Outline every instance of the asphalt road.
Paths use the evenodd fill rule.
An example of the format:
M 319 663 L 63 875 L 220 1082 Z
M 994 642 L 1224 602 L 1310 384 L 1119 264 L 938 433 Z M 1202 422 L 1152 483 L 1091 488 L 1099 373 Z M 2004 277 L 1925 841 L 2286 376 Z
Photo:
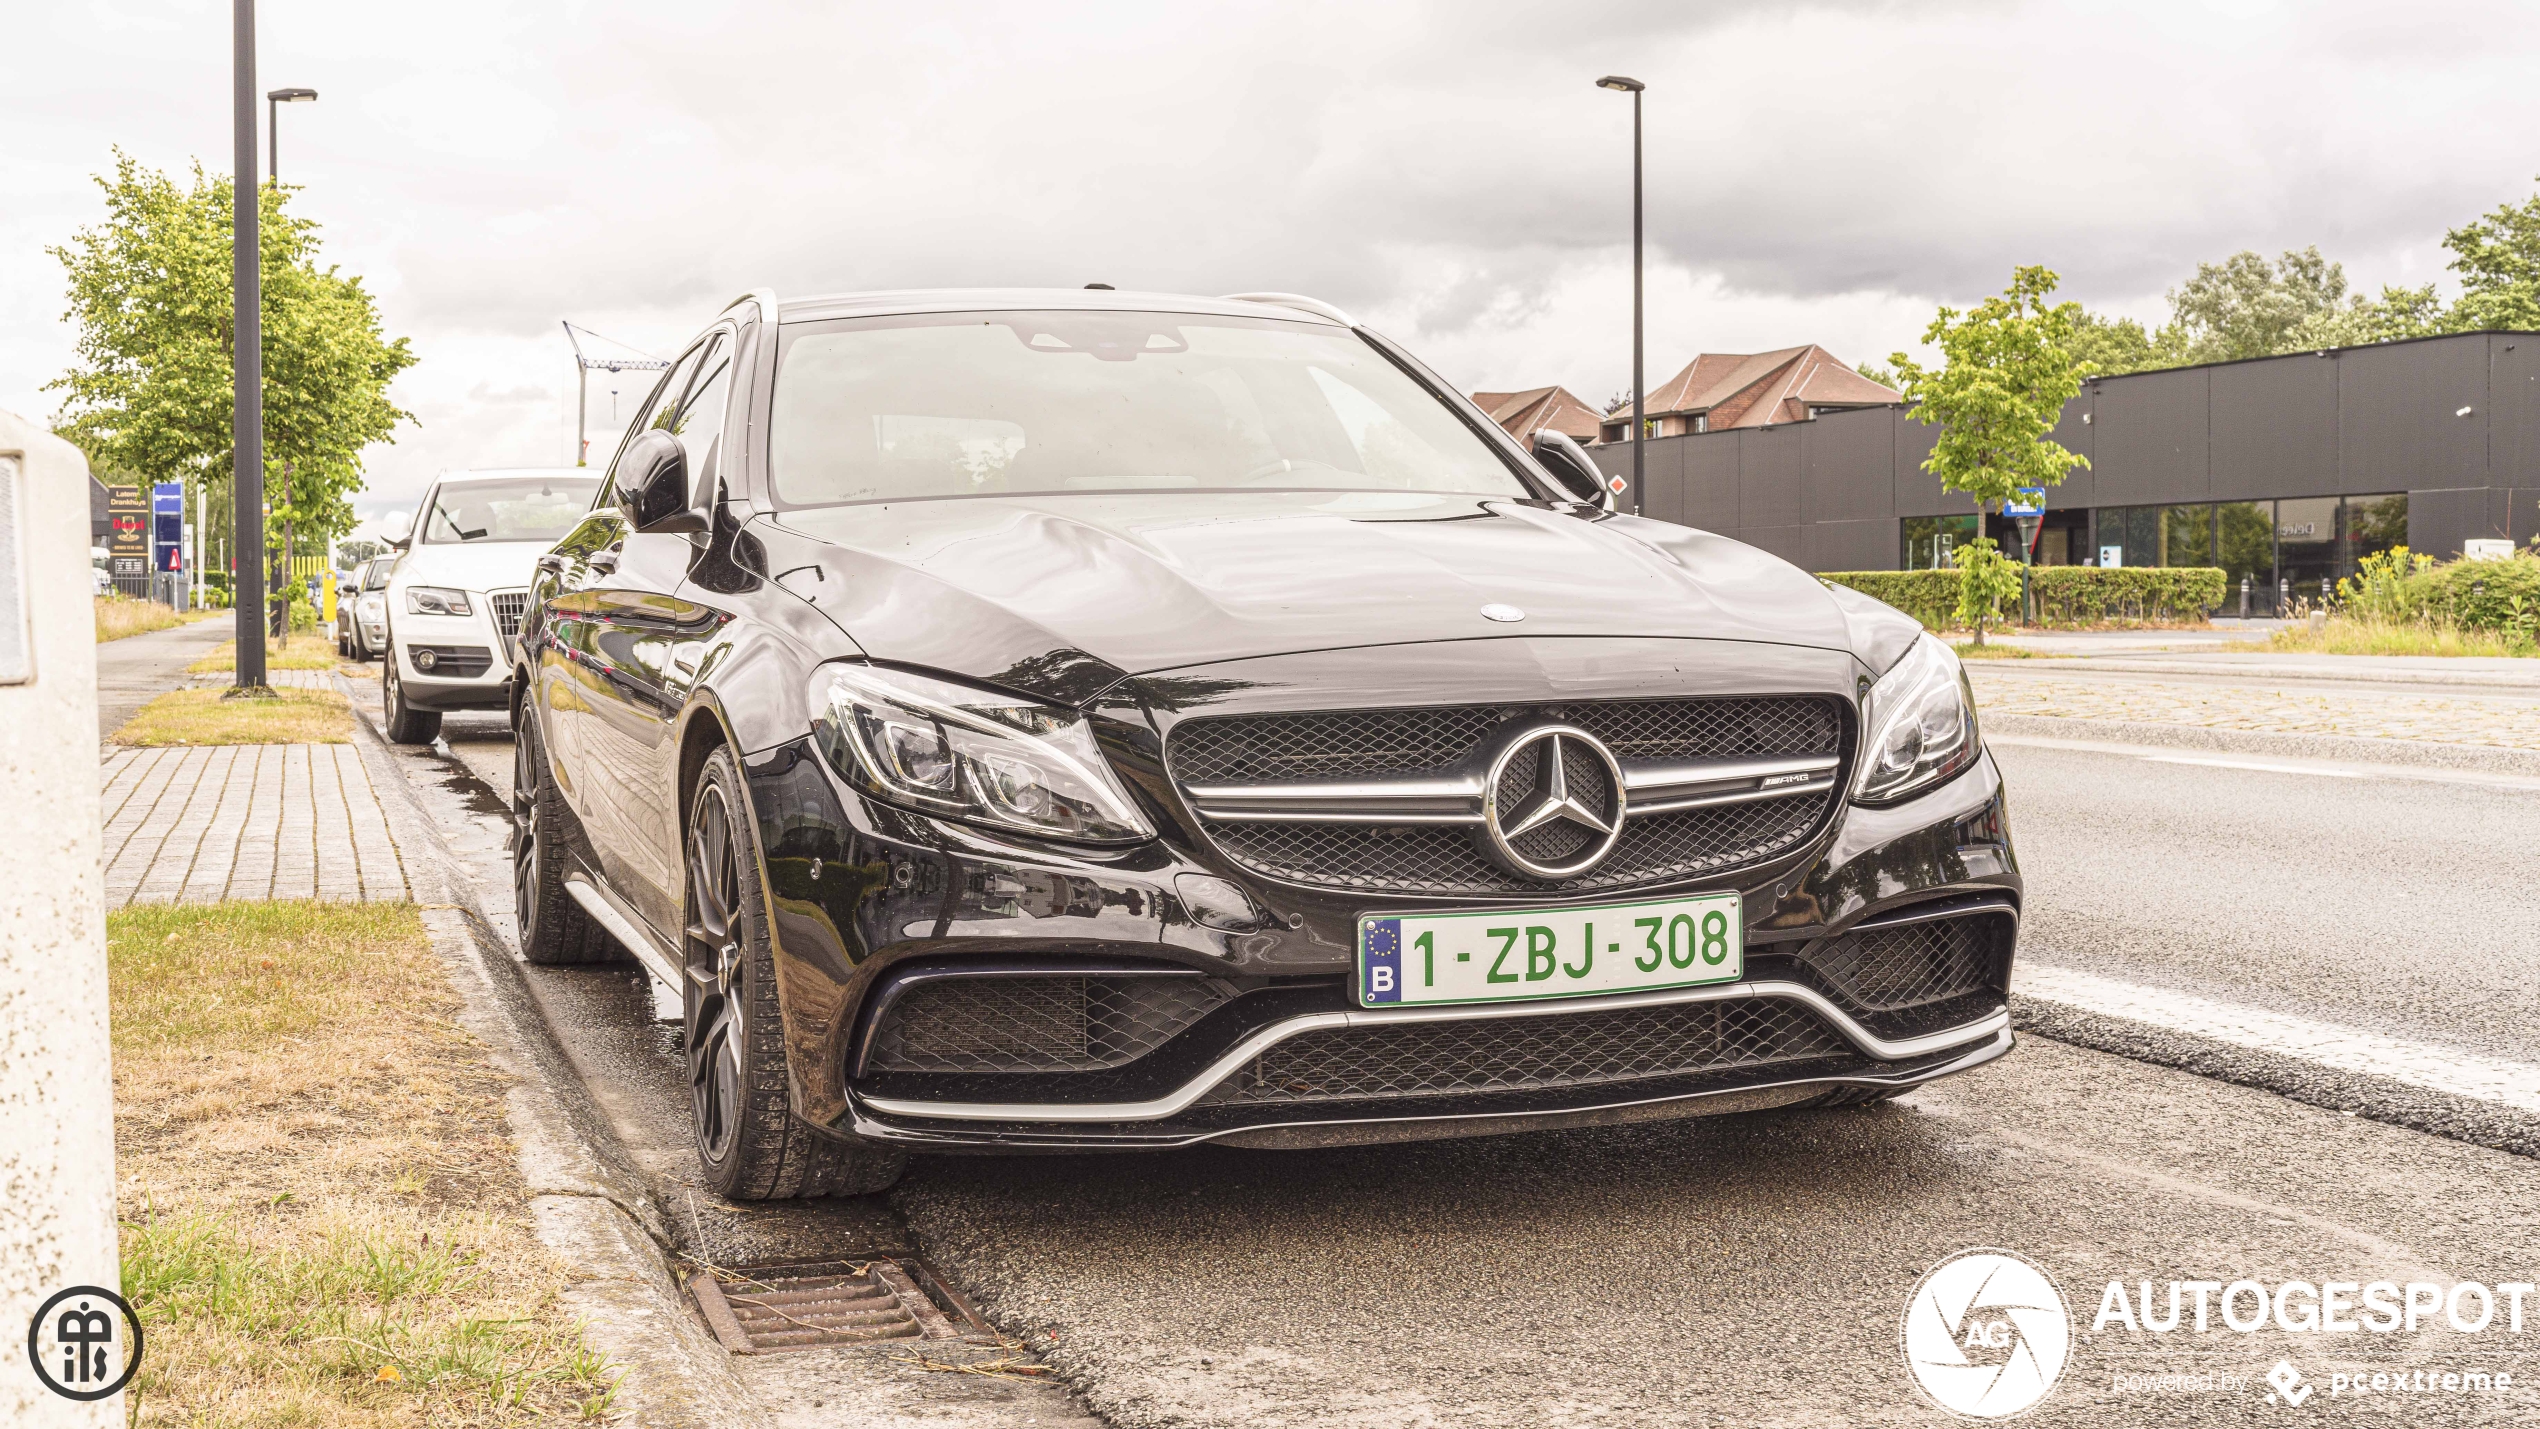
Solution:
M 1000 1323 L 1062 1369 L 1090 1409 L 1115 1426 L 1877 1425 L 1950 1423 L 1911 1389 L 1897 1343 L 1908 1294 L 1926 1267 L 1968 1246 L 2008 1247 L 2052 1273 L 2075 1319 L 2072 1359 L 2036 1424 L 2145 1425 L 2285 1422 L 2263 1378 L 2281 1359 L 2317 1381 L 2333 1370 L 2496 1369 L 2540 1383 L 2540 1301 L 2525 1336 L 2426 1329 L 2383 1335 L 2091 1332 L 2107 1281 L 2532 1280 L 2540 1262 L 2540 1162 L 2037 1036 L 2002 1062 L 1887 1105 L 1414 1146 L 1282 1153 L 1214 1149 L 1136 1158 L 921 1158 L 891 1198 L 765 1208 L 720 1205 L 693 1193 L 678 1067 L 640 974 L 558 968 L 535 978 L 561 1036 L 669 1204 L 690 1206 L 687 1250 L 722 1262 L 918 1248 L 946 1270 Z M 2138 982 L 2517 1056 L 2531 1005 L 2530 892 L 2517 884 L 2510 840 L 2531 828 L 2534 792 L 2153 762 L 2138 755 L 2002 746 L 2033 895 L 2023 956 Z M 748 1370 L 787 1426 L 922 1422 L 844 1408 L 844 1360 Z M 504 902 L 499 805 L 473 777 L 418 756 L 443 821 L 481 863 L 488 903 Z M 2407 1425 L 2540 1420 L 2540 1393 L 2309 1403 Z M 450 752 L 500 789 L 511 755 L 496 721 L 453 717 Z M 2145 1386 L 2124 1374 L 2229 1376 Z
M 2147 754 L 2040 748 L 1997 740 L 1993 748 L 2013 795 L 2013 834 L 2029 888 L 2020 957 L 2432 1043 L 2517 1058 L 2531 1058 L 2540 1007 L 2540 886 L 2533 869 L 2534 830 L 2540 830 L 2540 789 L 2366 774 L 2336 763 L 2173 750 Z

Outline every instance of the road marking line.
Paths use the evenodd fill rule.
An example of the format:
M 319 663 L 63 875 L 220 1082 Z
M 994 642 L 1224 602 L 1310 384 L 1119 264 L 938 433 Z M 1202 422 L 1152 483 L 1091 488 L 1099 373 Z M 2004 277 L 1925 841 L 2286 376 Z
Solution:
M 2176 755 L 2141 755 L 2146 762 L 2215 767 L 2255 771 L 2327 777 L 2360 778 L 2366 777 L 2363 771 L 2322 765 L 2304 766 L 2233 759 Z
M 2446 766 L 2385 764 L 2282 755 L 2273 760 L 2245 766 L 2280 772 L 2312 773 L 2369 779 L 2432 782 L 2519 792 L 2540 791 L 2540 776 Z M 2044 749 L 2147 760 L 2226 763 L 2223 758 L 2180 753 L 2179 747 L 2043 735 L 1988 734 L 1987 746 Z
M 2023 963 L 2014 972 L 2014 991 L 2090 1013 L 2121 1018 L 2193 1034 L 2240 1047 L 2294 1058 L 2333 1070 L 2379 1077 L 2452 1095 L 2540 1114 L 2540 1066 L 2448 1049 L 2122 981 L 2066 968 Z

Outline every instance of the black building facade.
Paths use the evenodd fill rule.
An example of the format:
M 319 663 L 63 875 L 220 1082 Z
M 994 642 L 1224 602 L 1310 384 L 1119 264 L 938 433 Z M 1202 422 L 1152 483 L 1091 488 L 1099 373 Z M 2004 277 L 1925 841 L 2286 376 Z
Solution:
M 2034 557 L 2044 564 L 2221 565 L 2236 583 L 2245 576 L 2269 608 L 2276 589 L 2315 594 L 2317 581 L 2350 575 L 2361 555 L 2396 544 L 2448 558 L 2474 538 L 2528 542 L 2540 528 L 2540 333 L 2475 333 L 2094 379 L 2067 405 L 2053 438 L 2091 461 L 2050 492 Z M 1835 413 L 1779 426 L 1667 438 L 1648 442 L 1644 514 L 1728 534 L 1816 571 L 1933 567 L 1977 533 L 1976 506 L 1921 469 L 1937 434 L 1897 407 Z M 1608 472 L 1630 472 L 1627 445 L 1593 449 Z M 1998 516 L 1990 535 L 2014 539 Z

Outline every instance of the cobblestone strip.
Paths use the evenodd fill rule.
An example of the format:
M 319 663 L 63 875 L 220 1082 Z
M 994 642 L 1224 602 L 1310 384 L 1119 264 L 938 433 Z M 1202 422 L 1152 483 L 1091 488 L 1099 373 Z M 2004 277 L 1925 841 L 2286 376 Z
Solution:
M 2283 734 L 2317 734 L 2540 750 L 2540 705 L 2516 700 L 2307 690 L 2255 681 L 2246 685 L 2170 684 L 2129 679 L 2098 681 L 2026 674 L 1997 674 L 1977 668 L 1973 671 L 1980 709 L 1987 713 L 2195 726 Z
M 122 751 L 100 764 L 109 815 L 104 853 L 108 906 L 311 897 L 332 900 L 398 901 L 411 896 L 407 873 L 368 769 L 350 745 L 249 745 Z

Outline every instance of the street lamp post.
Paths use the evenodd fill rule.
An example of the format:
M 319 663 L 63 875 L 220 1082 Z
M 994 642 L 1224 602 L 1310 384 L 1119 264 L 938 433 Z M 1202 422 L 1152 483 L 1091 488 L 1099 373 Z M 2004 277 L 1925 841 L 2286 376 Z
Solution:
M 283 103 L 311 102 L 319 98 L 317 90 L 308 88 L 293 87 L 275 89 L 267 92 L 268 108 L 268 174 L 270 179 L 278 183 L 278 104 Z
M 262 374 L 259 253 L 257 240 L 260 188 L 255 182 L 255 0 L 233 0 L 233 513 L 236 525 L 237 562 L 233 582 L 236 629 L 235 684 L 243 692 L 266 686 L 262 507 L 263 475 L 261 388 Z
M 1645 472 L 1643 400 L 1644 391 L 1643 189 L 1642 100 L 1645 85 L 1635 79 L 1611 74 L 1596 81 L 1600 88 L 1631 94 L 1633 106 L 1632 255 L 1633 311 L 1633 358 L 1631 424 L 1632 464 L 1632 513 L 1640 515 L 1645 497 Z

